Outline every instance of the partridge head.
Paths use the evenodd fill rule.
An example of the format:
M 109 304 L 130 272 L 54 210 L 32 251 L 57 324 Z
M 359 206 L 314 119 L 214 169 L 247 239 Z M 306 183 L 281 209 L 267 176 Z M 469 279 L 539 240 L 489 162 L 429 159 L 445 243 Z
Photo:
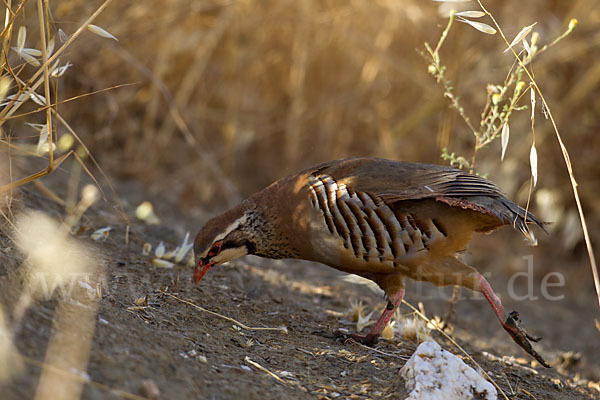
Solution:
M 195 238 L 196 269 L 193 278 L 198 283 L 210 268 L 249 254 L 275 259 L 291 258 L 315 261 L 374 281 L 385 291 L 389 304 L 367 336 L 350 335 L 355 339 L 368 344 L 375 343 L 404 296 L 404 278 L 430 282 L 438 286 L 459 285 L 482 293 L 491 305 L 501 325 L 521 347 L 544 365 L 548 366 L 529 342 L 540 340 L 530 335 L 520 326 L 519 314 L 513 311 L 507 315 L 500 301 L 485 278 L 474 268 L 462 262 L 459 255 L 465 248 L 474 232 L 489 232 L 504 225 L 512 225 L 533 243 L 536 239 L 527 224 L 533 223 L 543 229 L 543 225 L 533 215 L 506 198 L 495 184 L 488 180 L 456 169 L 434 165 L 392 161 L 375 158 L 354 158 L 326 162 L 279 180 L 226 212 L 209 220 Z
M 239 206 L 223 214 L 209 220 L 196 237 L 194 244 L 194 249 L 198 262 L 198 266 L 195 271 L 194 276 L 194 281 L 199 282 L 210 268 L 238 258 L 248 254 L 252 254 L 255 250 L 255 245 L 250 240 L 247 234 L 245 234 L 245 224 L 248 219 L 246 211 L 243 207 Z

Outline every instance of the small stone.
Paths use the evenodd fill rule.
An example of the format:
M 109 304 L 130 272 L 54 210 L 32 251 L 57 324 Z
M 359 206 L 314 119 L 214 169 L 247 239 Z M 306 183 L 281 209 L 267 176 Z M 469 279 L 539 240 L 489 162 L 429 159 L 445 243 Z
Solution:
M 158 399 L 160 395 L 160 391 L 158 387 L 155 382 L 151 379 L 146 379 L 141 382 L 140 389 L 141 394 L 146 397 L 150 399 Z
M 406 386 L 410 393 L 406 400 L 433 400 L 437 399 L 456 400 L 475 398 L 485 400 L 497 400 L 497 391 L 492 384 L 486 380 L 457 356 L 441 348 L 439 344 L 432 341 L 427 341 L 422 343 L 400 371 L 402 376 L 406 381 Z

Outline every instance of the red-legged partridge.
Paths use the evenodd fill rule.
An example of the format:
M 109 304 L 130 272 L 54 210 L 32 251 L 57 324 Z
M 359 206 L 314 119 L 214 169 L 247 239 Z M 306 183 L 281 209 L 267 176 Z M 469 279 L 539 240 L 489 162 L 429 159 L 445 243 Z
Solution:
M 489 232 L 503 225 L 512 225 L 530 240 L 535 240 L 527 225 L 530 221 L 543 228 L 534 216 L 503 196 L 499 188 L 489 180 L 448 167 L 371 158 L 353 158 L 326 162 L 279 180 L 226 212 L 209 220 L 195 238 L 195 252 L 198 264 L 193 278 L 198 283 L 210 268 L 248 254 L 275 259 L 291 258 L 315 261 L 374 281 L 385 291 L 389 304 L 367 336 L 351 335 L 364 343 L 374 343 L 403 299 L 405 277 L 438 285 L 459 285 L 482 293 L 491 305 L 502 326 L 522 348 L 547 367 L 545 361 L 532 347 L 529 340 L 538 341 L 521 329 L 518 313 L 514 311 L 507 315 L 500 301 L 485 278 L 474 268 L 457 259 L 457 253 L 465 249 L 473 232 Z

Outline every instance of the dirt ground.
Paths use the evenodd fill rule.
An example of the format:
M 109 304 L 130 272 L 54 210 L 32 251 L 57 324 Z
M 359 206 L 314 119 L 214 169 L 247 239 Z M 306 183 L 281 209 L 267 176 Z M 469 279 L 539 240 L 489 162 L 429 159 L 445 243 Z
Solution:
M 373 349 L 353 342 L 344 343 L 313 334 L 317 331 L 332 331 L 342 328 L 355 332 L 355 324 L 350 322 L 347 311 L 352 300 L 364 300 L 367 312 L 376 309 L 373 319 L 386 303 L 365 286 L 342 281 L 343 274 L 320 265 L 296 261 L 274 261 L 251 257 L 211 270 L 199 285 L 193 284 L 191 267 L 177 266 L 167 269 L 153 265 L 149 256 L 142 255 L 142 243 L 158 244 L 162 239 L 170 250 L 180 243 L 186 231 L 194 235 L 209 214 L 201 209 L 185 215 L 166 197 L 129 181 L 116 186 L 132 224 L 129 245 L 124 242 L 126 226 L 109 205 L 100 202 L 87 211 L 77 228 L 79 240 L 94 248 L 104 276 L 86 372 L 68 371 L 73 377 L 84 375 L 90 382 L 83 387 L 83 399 L 131 398 L 156 396 L 163 399 L 226 399 L 230 398 L 261 399 L 406 398 L 407 392 L 399 371 L 418 344 L 398 335 L 392 340 L 381 340 Z M 486 301 L 468 295 L 457 303 L 451 325 L 453 338 L 484 368 L 510 399 L 600 399 L 600 333 L 593 324 L 597 309 L 591 283 L 583 289 L 567 291 L 564 301 L 505 301 L 508 310 L 518 309 L 529 331 L 545 338 L 536 347 L 554 368 L 548 370 L 533 362 L 503 331 Z M 15 334 L 16 348 L 27 358 L 23 372 L 10 383 L 2 386 L 2 399 L 32 399 L 40 376 L 40 367 L 27 360 L 44 361 L 48 343 L 56 327 L 57 299 L 35 302 L 27 311 Z M 0 297 L 10 322 L 20 288 L 16 275 L 23 259 L 5 233 L 0 232 Z M 478 238 L 470 249 L 476 263 L 488 271 L 502 265 L 503 249 L 496 246 L 514 234 L 507 228 L 491 237 Z M 448 305 L 432 286 L 411 284 L 407 289 L 407 301 L 416 306 L 420 300 L 429 317 L 443 314 Z M 62 208 L 41 194 L 35 187 L 29 186 L 16 194 L 14 209 L 34 208 L 60 219 L 64 214 Z M 135 219 L 135 208 L 143 199 L 152 201 L 162 224 L 149 226 Z M 463 354 L 438 332 L 432 332 L 432 337 L 446 349 L 466 359 Z M 112 226 L 108 240 L 95 242 L 88 237 L 95 229 Z M 492 274 L 490 281 L 500 292 L 506 285 L 504 274 Z M 240 322 L 245 327 L 182 302 L 178 298 Z M 60 184 L 45 183 L 61 197 L 66 189 Z M 288 331 L 245 329 L 256 327 L 283 327 Z M 147 303 L 135 300 L 147 296 Z M 412 311 L 403 305 L 404 314 Z

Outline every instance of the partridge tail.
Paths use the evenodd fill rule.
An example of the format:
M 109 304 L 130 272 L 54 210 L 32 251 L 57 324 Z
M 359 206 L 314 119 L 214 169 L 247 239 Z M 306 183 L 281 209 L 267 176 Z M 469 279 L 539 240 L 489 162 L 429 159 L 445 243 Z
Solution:
M 511 214 L 512 220 L 512 224 L 514 228 L 522 232 L 525 237 L 529 240 L 532 245 L 537 245 L 537 241 L 533 233 L 528 227 L 527 223 L 533 223 L 542 229 L 546 233 L 548 233 L 544 226 L 544 224 L 540 221 L 531 213 L 527 211 L 518 205 L 507 199 L 503 198 L 501 201 Z
M 518 205 L 509 200 L 503 196 L 475 196 L 468 199 L 473 203 L 484 208 L 489 213 L 500 219 L 503 223 L 512 225 L 515 229 L 520 231 L 527 239 L 532 246 L 538 245 L 534 234 L 527 225 L 532 223 L 540 227 L 543 231 L 547 233 L 544 227 L 544 223 L 537 219 L 534 215 Z

